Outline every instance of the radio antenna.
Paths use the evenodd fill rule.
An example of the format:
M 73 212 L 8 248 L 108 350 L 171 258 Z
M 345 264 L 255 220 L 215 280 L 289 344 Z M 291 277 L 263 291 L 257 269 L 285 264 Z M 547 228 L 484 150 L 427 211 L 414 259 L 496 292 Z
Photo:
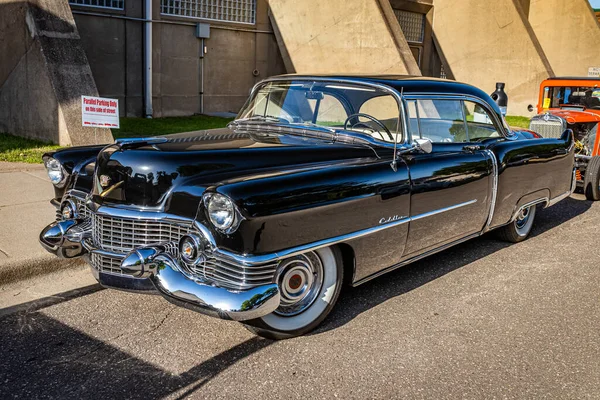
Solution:
M 401 121 L 401 117 L 400 110 L 403 110 L 403 87 L 401 87 L 400 98 L 401 96 L 401 101 L 399 105 L 399 111 L 397 129 L 394 142 L 393 161 L 392 159 L 391 167 L 395 173 L 396 171 L 397 173 L 397 150 L 398 130 L 400 129 Z

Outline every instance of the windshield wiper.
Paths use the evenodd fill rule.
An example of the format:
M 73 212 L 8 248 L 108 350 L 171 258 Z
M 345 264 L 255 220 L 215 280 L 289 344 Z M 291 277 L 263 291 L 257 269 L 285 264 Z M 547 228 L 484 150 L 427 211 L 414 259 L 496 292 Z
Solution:
M 334 128 L 328 127 L 321 125 L 316 124 L 311 122 L 304 122 L 300 124 L 300 125 L 312 127 L 321 129 L 331 133 L 336 133 L 336 131 Z

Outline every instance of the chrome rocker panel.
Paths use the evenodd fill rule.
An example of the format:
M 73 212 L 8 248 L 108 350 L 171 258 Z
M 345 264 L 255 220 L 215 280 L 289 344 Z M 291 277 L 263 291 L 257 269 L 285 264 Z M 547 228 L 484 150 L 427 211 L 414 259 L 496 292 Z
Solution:
M 276 283 L 259 286 L 248 290 L 237 291 L 215 286 L 208 282 L 203 282 L 190 276 L 180 267 L 179 262 L 158 245 L 152 247 L 138 248 L 123 259 L 123 272 L 127 274 L 123 276 L 99 272 L 92 267 L 92 272 L 100 284 L 107 287 L 130 291 L 161 294 L 167 300 L 178 305 L 210 316 L 237 321 L 241 321 L 258 318 L 271 313 L 279 307 L 280 301 L 279 289 Z M 44 248 L 51 253 L 63 258 L 86 257 L 93 253 L 106 254 L 104 251 L 91 247 L 80 227 L 87 222 L 82 220 L 66 220 L 55 222 L 47 226 L 40 234 L 39 241 Z M 137 254 L 151 254 L 152 258 L 144 257 L 128 265 L 125 261 Z

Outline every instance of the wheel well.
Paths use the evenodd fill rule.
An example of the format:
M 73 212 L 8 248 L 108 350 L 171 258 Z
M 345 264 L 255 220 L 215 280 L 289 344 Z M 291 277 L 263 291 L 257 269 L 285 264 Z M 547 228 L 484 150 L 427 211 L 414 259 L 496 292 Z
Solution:
M 350 245 L 343 243 L 336 245 L 340 251 L 342 256 L 343 265 L 344 271 L 344 285 L 351 285 L 353 281 L 355 268 L 355 256 L 353 248 Z

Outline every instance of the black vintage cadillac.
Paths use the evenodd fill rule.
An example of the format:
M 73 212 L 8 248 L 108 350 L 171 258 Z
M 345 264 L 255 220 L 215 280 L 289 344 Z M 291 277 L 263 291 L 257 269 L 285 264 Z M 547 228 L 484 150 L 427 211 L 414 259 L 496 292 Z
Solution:
M 240 321 L 257 334 L 278 339 L 304 334 L 319 325 L 335 305 L 343 284 L 359 285 L 384 273 L 495 229 L 501 239 L 519 243 L 529 235 L 538 208 L 552 205 L 570 195 L 574 189 L 573 134 L 568 129 L 560 138 L 542 139 L 529 132 L 511 131 L 491 97 L 473 86 L 444 80 L 393 76 L 309 76 L 290 75 L 271 78 L 256 85 L 237 118 L 224 129 L 147 138 L 118 140 L 109 146 L 73 147 L 43 156 L 56 193 L 57 218 L 40 233 L 40 242 L 47 250 L 65 258 L 84 256 L 97 280 L 105 287 L 145 293 L 158 293 L 173 303 L 213 316 Z

